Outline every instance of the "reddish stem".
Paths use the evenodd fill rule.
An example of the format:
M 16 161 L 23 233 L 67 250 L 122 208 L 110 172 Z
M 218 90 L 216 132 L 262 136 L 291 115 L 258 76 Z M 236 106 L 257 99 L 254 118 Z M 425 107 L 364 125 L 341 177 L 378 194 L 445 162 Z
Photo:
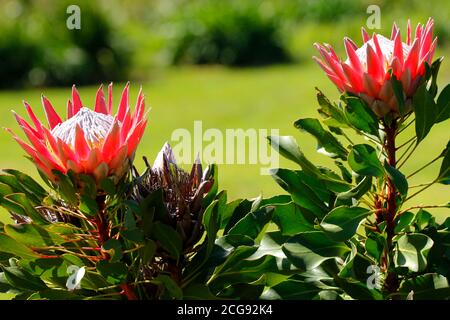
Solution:
M 387 239 L 387 248 L 385 256 L 382 259 L 382 266 L 385 270 L 388 269 L 388 263 L 390 254 L 392 250 L 392 240 L 395 234 L 394 230 L 395 228 L 395 221 L 397 210 L 397 191 L 393 180 L 388 177 L 387 180 L 385 215 Z M 395 168 L 396 166 L 396 151 L 395 140 L 397 128 L 397 121 L 395 120 L 389 125 L 385 124 L 386 137 L 384 146 L 387 156 L 387 161 L 389 165 Z M 395 292 L 398 288 L 398 279 L 396 273 L 388 271 L 388 273 L 385 282 L 385 289 L 389 292 Z
M 104 243 L 110 239 L 110 226 L 106 218 L 105 213 L 105 204 L 106 196 L 98 196 L 97 201 L 99 212 L 93 220 L 93 222 L 97 229 L 98 237 L 98 241 L 99 247 L 102 247 Z M 127 282 L 120 285 L 122 290 L 121 293 L 123 295 L 129 300 L 138 300 L 131 286 Z M 107 260 L 110 258 L 109 253 L 103 252 L 102 260 Z
M 127 297 L 128 300 L 138 300 L 134 292 L 134 291 L 131 286 L 127 283 L 124 283 L 120 285 L 120 286 L 122 290 L 121 294 Z

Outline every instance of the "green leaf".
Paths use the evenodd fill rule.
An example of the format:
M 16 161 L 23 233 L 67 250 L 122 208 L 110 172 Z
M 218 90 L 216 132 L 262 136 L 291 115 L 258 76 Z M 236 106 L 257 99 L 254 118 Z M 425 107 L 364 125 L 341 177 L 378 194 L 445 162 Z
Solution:
M 394 232 L 397 233 L 404 231 L 408 232 L 410 228 L 409 228 L 413 222 L 415 217 L 414 213 L 408 211 L 403 213 L 399 216 L 396 217 L 395 222 L 395 227 Z
M 303 281 L 297 280 L 287 280 L 266 290 L 261 297 L 262 299 L 273 300 L 314 300 L 318 299 L 320 293 L 323 289 L 316 286 L 315 284 Z
M 140 255 L 142 258 L 142 262 L 143 264 L 147 264 L 150 263 L 154 256 L 156 251 L 156 244 L 153 240 L 147 239 L 146 241 L 145 239 L 145 244 L 143 248 L 140 249 Z
M 406 280 L 400 284 L 399 292 L 405 300 L 412 290 L 412 300 L 448 300 L 450 297 L 450 287 L 447 278 L 441 275 L 434 273 L 429 273 Z
M 33 259 L 38 257 L 40 256 L 28 247 L 18 242 L 4 233 L 0 233 L 0 251 L 3 252 L 9 253 L 19 257 L 29 259 Z
M 326 118 L 323 122 L 329 126 L 342 127 L 348 127 L 348 124 L 342 109 L 330 102 L 328 98 L 316 87 L 317 95 L 317 100 L 320 106 L 318 110 L 319 114 Z
M 48 290 L 43 290 L 32 294 L 28 299 L 29 300 L 81 300 L 84 298 L 83 297 L 72 292 L 66 290 L 46 289 Z
M 384 163 L 384 167 L 386 170 L 388 177 L 392 180 L 394 184 L 396 189 L 398 190 L 400 194 L 402 199 L 406 199 L 406 198 L 408 191 L 408 183 L 406 178 L 403 173 L 402 173 L 397 169 L 392 166 L 389 165 L 385 159 Z
M 335 241 L 345 241 L 351 238 L 356 232 L 360 224 L 367 216 L 371 214 L 369 210 L 364 208 L 356 207 L 341 206 L 336 208 L 331 211 L 325 216 L 320 224 L 321 227 L 329 238 Z
M 372 257 L 377 261 L 380 261 L 382 255 L 385 249 L 386 245 L 387 245 L 386 240 L 383 236 L 377 233 L 371 232 L 370 232 L 366 240 L 365 245 L 365 249 L 368 255 Z
M 253 253 L 250 257 L 246 258 L 249 260 L 255 260 L 260 258 L 266 255 L 270 255 L 279 258 L 284 259 L 287 257 L 282 250 L 282 246 L 285 241 L 290 237 L 284 236 L 278 231 L 273 232 L 268 232 L 264 234 L 258 247 L 257 251 Z
M 188 286 L 183 289 L 183 299 L 186 300 L 214 300 L 218 298 L 216 296 L 212 294 L 207 285 L 203 284 L 195 283 L 193 284 Z
M 52 170 L 52 172 L 58 179 L 58 185 L 57 183 L 58 192 L 62 197 L 67 202 L 72 205 L 77 205 L 78 201 L 78 198 L 76 194 L 76 188 L 75 188 L 73 183 L 69 176 L 70 171 L 68 174 L 64 174 L 60 172 L 57 170 Z
M 363 300 L 383 300 L 383 295 L 378 290 L 374 289 L 369 289 L 366 284 L 359 281 L 355 281 L 351 279 L 347 279 L 337 278 L 335 280 L 338 286 L 344 290 L 348 295 L 354 299 Z
M 183 298 L 183 293 L 181 289 L 171 277 L 167 275 L 159 274 L 156 278 L 151 281 L 156 284 L 161 285 L 166 289 L 169 295 L 170 296 L 166 298 L 174 298 L 179 300 Z
M 314 231 L 314 226 L 303 215 L 299 206 L 292 202 L 287 204 L 280 204 L 275 206 L 275 211 L 273 215 L 273 221 L 279 228 L 282 234 L 290 236 L 294 235 L 300 232 L 309 231 Z
M 119 261 L 122 257 L 123 253 L 122 252 L 122 245 L 120 241 L 116 239 L 112 238 L 111 238 L 102 245 L 102 249 L 108 251 L 110 258 L 110 262 L 115 262 Z
M 144 242 L 144 234 L 142 230 L 135 228 L 133 229 L 125 230 L 121 231 L 122 236 L 126 239 L 133 242 L 140 244 Z
M 19 242 L 28 246 L 38 247 L 42 247 L 58 245 L 63 243 L 67 241 L 59 235 L 44 228 L 34 224 L 20 224 L 12 225 L 10 224 L 5 226 L 5 233 L 13 239 Z
M 116 187 L 114 182 L 112 178 L 105 178 L 100 182 L 100 186 L 108 195 L 113 196 L 116 194 Z
M 216 197 L 219 188 L 218 181 L 218 166 L 215 164 L 212 164 L 208 165 L 203 174 L 204 179 L 212 179 L 213 181 L 213 185 L 207 195 L 203 198 L 202 203 L 204 207 L 208 207 Z
M 420 209 L 416 214 L 414 222 L 415 226 L 416 224 L 416 229 L 420 231 L 425 229 L 430 226 L 434 225 L 435 221 L 434 217 L 427 211 L 423 209 Z
M 264 207 L 254 212 L 250 212 L 243 218 L 232 228 L 228 232 L 229 235 L 236 234 L 240 234 L 245 235 L 253 239 L 257 238 L 266 225 L 271 221 L 274 210 L 274 207 Z
M 441 92 L 439 96 L 436 104 L 437 110 L 436 123 L 438 123 L 447 120 L 450 116 L 450 84 L 448 84 Z
M 426 82 L 420 86 L 413 98 L 413 106 L 415 113 L 415 128 L 417 139 L 417 144 L 425 138 L 428 134 L 434 124 L 435 124 L 437 116 L 437 107 L 432 95 L 427 91 L 426 86 Z
M 47 287 L 43 281 L 39 278 L 34 276 L 28 272 L 18 267 L 2 267 L 3 272 L 5 277 L 10 284 L 14 287 L 24 290 L 28 290 L 37 291 L 47 289 Z
M 348 162 L 353 171 L 360 175 L 380 177 L 384 175 L 384 170 L 382 165 L 378 158 L 376 150 L 372 146 L 365 144 L 358 144 L 353 147 L 349 154 L 348 158 Z
M 346 96 L 342 95 L 341 98 L 345 104 L 344 110 L 347 121 L 355 128 L 373 136 L 378 137 L 378 131 L 379 127 L 378 122 L 378 118 L 373 112 L 360 98 L 351 96 Z
M 46 198 L 47 194 L 47 193 L 44 188 L 43 188 L 32 178 L 26 174 L 17 170 L 11 169 L 4 169 L 3 171 L 11 175 L 15 176 L 19 183 L 28 191 L 36 196 L 40 199 Z
M 100 273 L 106 280 L 109 284 L 116 285 L 125 282 L 127 276 L 128 270 L 125 264 L 121 262 L 109 262 L 105 260 L 97 262 L 96 268 Z
M 437 78 L 441 63 L 442 63 L 444 57 L 439 57 L 433 62 L 431 66 L 430 67 L 428 63 L 424 62 L 426 71 L 426 76 L 427 82 L 431 76 L 431 82 L 429 90 L 430 94 L 434 97 L 436 96 L 438 89 L 437 82 Z
M 220 227 L 219 214 L 219 200 L 214 200 L 207 208 L 204 213 L 203 218 L 203 224 L 205 228 L 206 232 L 207 240 L 206 251 L 208 255 L 211 252 L 213 248 L 217 233 Z
M 296 266 L 302 270 L 310 270 L 316 268 L 323 262 L 329 259 L 339 258 L 343 258 L 346 253 L 350 252 L 350 248 L 344 244 L 333 241 L 327 237 L 323 231 L 314 231 L 310 232 L 306 232 L 300 233 L 292 237 L 283 245 L 282 249 L 291 262 Z
M 316 138 L 318 142 L 318 152 L 328 155 L 333 158 L 340 158 L 346 161 L 347 157 L 347 151 L 337 139 L 329 132 L 323 129 L 320 123 L 317 119 L 308 118 L 297 120 L 294 124 L 294 126 L 299 129 L 308 132 Z
M 30 201 L 25 194 L 21 193 L 16 193 L 5 196 L 1 202 L 2 205 L 8 209 L 18 214 L 26 216 L 32 219 L 34 223 L 41 224 L 50 224 L 34 207 Z
M 290 193 L 294 202 L 300 206 L 304 208 L 309 210 L 321 218 L 328 212 L 328 208 L 322 200 L 318 196 L 310 187 L 310 186 L 304 183 L 299 175 L 294 171 L 286 169 L 279 169 L 272 171 L 272 176 L 281 187 Z
M 345 167 L 343 163 L 338 161 L 335 161 L 335 164 L 339 169 L 341 173 L 343 180 L 349 183 L 353 182 L 352 181 L 352 175 L 349 170 Z
M 372 183 L 372 177 L 368 176 L 364 176 L 362 180 L 355 187 L 348 191 L 347 192 L 339 193 L 336 198 L 335 203 L 335 207 L 342 205 L 352 205 L 363 196 L 371 189 Z
M 310 173 L 314 175 L 320 175 L 320 172 L 315 165 L 308 160 L 300 149 L 294 138 L 291 136 L 268 136 L 268 140 L 271 146 L 276 150 L 284 157 L 296 163 L 306 172 Z
M 182 250 L 182 240 L 179 234 L 171 227 L 167 225 L 160 222 L 154 222 L 152 230 L 152 238 L 159 243 L 161 247 L 167 251 L 170 255 L 170 256 L 176 260 L 178 260 Z
M 213 292 L 219 292 L 233 284 L 258 282 L 265 273 L 278 271 L 278 268 L 276 260 L 273 256 L 265 256 L 256 260 L 249 260 L 244 258 L 250 251 L 247 247 L 244 251 L 244 255 L 238 254 L 244 247 L 240 247 L 228 257 L 224 268 L 216 268 L 212 277 L 208 284 Z
M 89 195 L 81 195 L 79 209 L 85 214 L 90 217 L 92 217 L 98 214 L 99 210 L 98 205 L 95 199 L 91 198 L 91 196 Z
M 443 152 L 442 154 L 443 156 L 443 160 L 440 169 L 437 181 L 443 184 L 448 185 L 450 184 L 450 141 L 446 148 Z
M 424 271 L 427 265 L 427 256 L 429 251 L 433 245 L 433 240 L 424 234 L 415 233 L 413 234 L 406 234 L 401 236 L 397 239 L 397 243 L 395 248 L 394 259 L 396 267 L 406 267 L 410 270 L 414 272 L 419 272 Z

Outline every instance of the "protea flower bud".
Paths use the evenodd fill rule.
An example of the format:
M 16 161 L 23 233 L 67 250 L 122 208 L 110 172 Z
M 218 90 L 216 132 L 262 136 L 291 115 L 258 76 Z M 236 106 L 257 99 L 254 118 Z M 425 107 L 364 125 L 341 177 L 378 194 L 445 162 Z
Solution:
M 144 132 L 147 121 L 144 115 L 144 96 L 140 90 L 135 109 L 132 114 L 129 105 L 129 87 L 127 83 L 122 95 L 116 116 L 112 116 L 112 83 L 108 89 L 108 101 L 106 102 L 101 85 L 96 95 L 94 111 L 83 105 L 75 86 L 72 89 L 72 99 L 67 102 L 67 118 L 64 122 L 56 112 L 48 99 L 42 95 L 42 102 L 48 121 L 48 128 L 37 118 L 28 103 L 24 102 L 25 107 L 34 127 L 14 112 L 17 121 L 31 143 L 26 143 L 9 130 L 13 134 L 14 138 L 27 153 L 41 172 L 54 182 L 58 183 L 58 178 L 54 173 L 54 169 L 64 174 L 70 170 L 77 174 L 91 175 L 98 182 L 108 177 L 112 178 L 116 182 L 129 170 L 138 144 Z
M 407 112 L 411 110 L 411 99 L 415 93 L 425 73 L 425 63 L 431 65 L 436 45 L 437 39 L 433 39 L 433 20 L 429 19 L 425 26 L 418 24 L 414 38 L 412 38 L 411 25 L 408 21 L 406 42 L 402 42 L 400 31 L 394 23 L 390 39 L 374 33 L 372 38 L 362 29 L 364 44 L 358 48 L 354 42 L 347 38 L 343 39 L 348 58 L 342 62 L 329 44 L 314 44 L 324 60 L 313 57 L 316 62 L 320 65 L 330 79 L 338 88 L 340 92 L 346 92 L 361 97 L 380 118 L 390 113 L 397 118 L 400 114 L 399 105 L 393 89 L 391 76 L 402 82 L 404 103 Z
M 159 190 L 163 191 L 163 201 L 168 213 L 168 219 L 169 223 L 180 235 L 183 240 L 183 248 L 187 251 L 202 237 L 202 226 L 201 222 L 204 209 L 203 200 L 205 196 L 210 190 L 213 184 L 213 179 L 209 174 L 207 169 L 204 173 L 202 167 L 198 158 L 193 165 L 190 174 L 179 167 L 178 167 L 170 145 L 166 143 L 157 156 L 152 167 L 150 166 L 145 158 L 144 159 L 147 165 L 147 169 L 145 173 L 137 179 L 139 182 L 134 186 L 133 197 L 136 201 L 141 202 L 150 194 Z

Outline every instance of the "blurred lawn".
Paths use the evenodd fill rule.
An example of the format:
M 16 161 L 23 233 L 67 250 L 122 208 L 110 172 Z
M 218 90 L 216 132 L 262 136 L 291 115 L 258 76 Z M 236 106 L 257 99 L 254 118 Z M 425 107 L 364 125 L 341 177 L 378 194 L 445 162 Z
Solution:
M 309 136 L 296 130 L 291 123 L 301 117 L 316 117 L 316 106 L 314 86 L 318 86 L 332 99 L 338 99 L 338 93 L 316 66 L 312 63 L 301 65 L 290 65 L 251 69 L 228 69 L 220 67 L 190 67 L 165 70 L 161 73 L 153 72 L 151 81 L 143 84 L 147 105 L 152 107 L 149 125 L 139 148 L 135 163 L 138 168 L 143 168 L 142 154 L 153 160 L 163 143 L 170 139 L 173 130 L 184 127 L 193 133 L 193 121 L 203 120 L 203 131 L 209 128 L 224 130 L 228 128 L 256 128 L 279 129 L 281 135 L 292 135 L 296 137 L 301 147 L 313 162 L 328 165 L 333 165 L 328 158 L 315 152 L 316 141 Z M 261 193 L 267 197 L 283 191 L 269 176 L 261 176 L 259 165 L 223 165 L 219 166 L 219 181 L 221 189 L 227 189 L 231 199 L 239 197 L 256 197 Z M 21 103 L 22 99 L 28 101 L 38 114 L 43 117 L 40 101 L 41 91 L 45 94 L 59 111 L 63 112 L 66 101 L 70 95 L 70 88 L 14 91 L 0 92 L 0 103 L 1 109 L 0 126 L 9 127 L 21 134 L 10 112 L 11 108 L 26 116 Z M 435 126 L 426 140 L 420 146 L 404 172 L 409 173 L 421 166 L 441 152 L 450 137 L 447 123 Z M 37 177 L 37 173 L 32 163 L 23 157 L 24 153 L 5 131 L 0 136 L 0 168 L 15 167 Z M 442 186 L 436 185 L 414 199 L 414 203 L 440 204 L 448 200 L 448 190 Z M 423 183 L 432 180 L 437 172 L 440 162 L 424 171 L 415 178 L 414 183 Z M 95 95 L 96 87 L 78 88 L 85 105 L 92 106 Z M 450 64 L 445 60 L 441 72 L 441 84 L 450 80 Z M 124 84 L 115 84 L 114 102 L 117 103 Z M 448 215 L 448 209 L 435 210 L 441 219 Z M 138 90 L 138 84 L 133 83 L 131 89 L 133 102 Z M 293 167 L 293 165 L 283 159 L 280 166 Z M 4 220 L 7 216 L 3 211 L 1 216 Z

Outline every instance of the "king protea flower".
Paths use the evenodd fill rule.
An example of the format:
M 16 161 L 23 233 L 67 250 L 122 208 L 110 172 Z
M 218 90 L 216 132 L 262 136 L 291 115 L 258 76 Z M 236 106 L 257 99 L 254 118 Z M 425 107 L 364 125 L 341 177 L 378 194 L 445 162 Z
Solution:
M 413 38 L 410 21 L 408 21 L 406 40 L 402 41 L 400 31 L 394 22 L 390 39 L 374 33 L 371 38 L 362 27 L 362 34 L 364 43 L 360 48 L 349 38 L 344 39 L 345 48 L 347 53 L 347 58 L 344 62 L 338 57 L 332 47 L 327 44 L 314 44 L 324 60 L 313 57 L 340 91 L 360 96 L 380 118 L 391 112 L 395 116 L 399 116 L 399 107 L 391 82 L 391 74 L 402 83 L 406 111 L 411 111 L 411 98 L 416 91 L 425 73 L 425 63 L 431 64 L 437 41 L 437 38 L 433 39 L 433 29 L 434 21 L 430 18 L 425 26 L 418 24 Z
M 17 121 L 27 137 L 30 143 L 25 142 L 8 129 L 7 130 L 12 133 L 14 138 L 26 152 L 41 172 L 54 182 L 58 182 L 53 170 L 66 174 L 70 170 L 77 174 L 84 174 L 92 176 L 98 182 L 107 177 L 111 177 L 117 182 L 130 168 L 137 146 L 144 132 L 147 121 L 144 112 L 145 107 L 142 89 L 139 93 L 134 111 L 130 111 L 129 100 L 129 85 L 127 84 L 122 94 L 117 113 L 112 115 L 112 83 L 108 88 L 108 100 L 105 99 L 102 86 L 97 90 L 94 111 L 84 106 L 74 85 L 72 89 L 72 99 L 67 102 L 67 120 L 62 120 L 46 97 L 42 95 L 42 103 L 47 117 L 48 127 L 43 124 L 35 115 L 29 104 L 24 102 L 25 107 L 33 125 L 30 124 L 14 112 Z
M 163 197 L 163 201 L 168 213 L 167 219 L 169 224 L 180 233 L 185 250 L 189 250 L 199 240 L 202 235 L 202 226 L 201 221 L 203 213 L 205 209 L 202 202 L 204 198 L 208 193 L 213 185 L 214 180 L 209 169 L 203 171 L 199 158 L 195 161 L 190 172 L 187 172 L 178 166 L 170 144 L 166 143 L 158 154 L 152 167 L 146 160 L 147 169 L 141 177 L 135 169 L 136 182 L 137 182 L 134 188 L 132 197 L 138 202 L 142 202 L 148 196 L 154 192 L 162 189 Z

